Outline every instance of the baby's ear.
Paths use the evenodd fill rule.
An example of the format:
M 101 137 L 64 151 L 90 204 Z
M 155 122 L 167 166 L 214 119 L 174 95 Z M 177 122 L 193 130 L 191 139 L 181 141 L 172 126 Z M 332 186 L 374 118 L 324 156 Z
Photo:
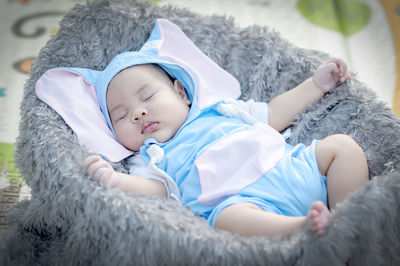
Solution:
M 192 104 L 191 103 L 191 102 L 187 95 L 186 91 L 183 85 L 179 80 L 175 80 L 173 84 L 174 86 L 175 91 L 181 96 L 184 102 L 188 105 Z

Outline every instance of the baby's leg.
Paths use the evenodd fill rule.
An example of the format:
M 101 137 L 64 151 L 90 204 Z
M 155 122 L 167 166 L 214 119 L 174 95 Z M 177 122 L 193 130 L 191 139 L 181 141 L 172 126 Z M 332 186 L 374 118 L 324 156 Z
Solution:
M 243 236 L 274 236 L 276 235 L 287 236 L 306 225 L 307 217 L 292 217 L 271 213 L 264 211 L 255 204 L 247 203 L 237 203 L 239 204 L 232 205 L 223 210 L 216 219 L 215 224 L 215 228 L 222 229 L 233 233 L 237 233 Z
M 283 236 L 289 236 L 297 230 L 309 225 L 318 236 L 323 234 L 328 223 L 329 223 L 330 213 L 328 209 L 323 202 L 317 201 L 312 204 L 306 217 L 294 217 L 276 214 L 264 211 L 256 205 L 251 203 L 239 203 L 228 207 L 221 212 L 216 219 L 215 228 L 224 230 L 239 234 L 243 236 L 269 236 L 269 237 L 278 235 Z
M 318 166 L 321 173 L 327 177 L 328 202 L 331 209 L 335 208 L 336 205 L 346 199 L 350 193 L 361 187 L 369 178 L 367 162 L 363 152 L 359 146 L 351 137 L 344 135 L 333 135 L 326 138 L 316 145 L 316 154 Z

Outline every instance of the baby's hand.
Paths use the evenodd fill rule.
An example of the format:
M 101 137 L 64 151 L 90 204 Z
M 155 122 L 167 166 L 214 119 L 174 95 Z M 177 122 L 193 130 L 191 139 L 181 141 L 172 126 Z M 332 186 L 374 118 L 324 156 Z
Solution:
M 116 187 L 118 184 L 119 179 L 117 174 L 109 163 L 97 155 L 87 157 L 84 161 L 84 168 L 85 166 L 87 172 L 94 180 L 98 181 L 103 184 L 110 187 Z
M 314 82 L 322 91 L 326 93 L 337 86 L 338 84 L 346 81 L 347 80 L 352 78 L 350 76 L 347 72 L 347 64 L 340 59 L 334 59 L 319 66 L 314 74 L 312 78 Z

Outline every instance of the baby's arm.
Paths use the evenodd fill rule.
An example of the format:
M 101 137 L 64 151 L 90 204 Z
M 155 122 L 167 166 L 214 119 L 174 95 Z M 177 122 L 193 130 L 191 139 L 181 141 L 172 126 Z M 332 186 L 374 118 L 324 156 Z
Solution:
M 291 123 L 295 121 L 295 117 L 302 112 L 313 102 L 320 100 L 324 94 L 328 92 L 339 84 L 351 78 L 350 77 L 347 72 L 347 66 L 341 59 L 335 59 L 325 63 L 318 67 L 312 78 L 306 80 L 294 88 L 273 98 L 268 104 L 268 116 L 269 124 L 276 130 L 280 131 L 288 127 Z
M 98 181 L 103 184 L 110 187 L 117 187 L 126 192 L 141 194 L 145 194 L 166 197 L 167 195 L 167 191 L 164 184 L 158 180 L 131 175 L 126 174 L 115 171 L 110 164 L 99 156 L 94 155 L 87 157 L 84 161 L 84 167 L 86 168 L 87 172 L 94 180 Z

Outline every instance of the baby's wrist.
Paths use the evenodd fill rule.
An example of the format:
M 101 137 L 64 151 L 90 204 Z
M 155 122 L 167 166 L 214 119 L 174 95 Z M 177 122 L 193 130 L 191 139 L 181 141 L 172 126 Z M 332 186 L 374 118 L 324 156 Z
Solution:
M 109 183 L 108 181 L 108 186 L 112 188 L 118 187 L 120 182 L 120 176 L 117 172 L 113 172 L 111 176 Z
M 316 81 L 314 76 L 310 77 L 312 78 L 309 78 L 310 87 L 313 88 L 311 89 L 317 93 L 321 94 L 322 97 L 324 95 L 328 92 L 322 88 L 323 87 L 319 85 L 317 81 Z

